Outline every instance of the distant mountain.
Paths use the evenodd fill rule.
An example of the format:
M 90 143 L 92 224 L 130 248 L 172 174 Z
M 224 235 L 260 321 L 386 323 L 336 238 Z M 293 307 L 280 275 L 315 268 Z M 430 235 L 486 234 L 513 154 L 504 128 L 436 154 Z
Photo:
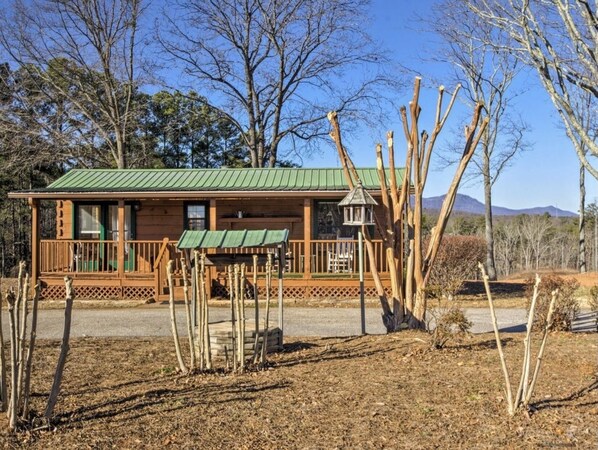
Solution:
M 570 211 L 566 211 L 552 206 L 526 208 L 524 209 L 513 209 L 497 206 L 493 206 L 493 215 L 500 216 L 511 216 L 523 214 L 534 215 L 540 215 L 548 213 L 553 217 L 574 217 L 578 215 Z M 483 215 L 485 208 L 483 203 L 469 196 L 462 194 L 457 194 L 453 211 L 478 215 Z M 423 203 L 424 209 L 431 210 L 440 210 L 444 195 L 422 199 Z

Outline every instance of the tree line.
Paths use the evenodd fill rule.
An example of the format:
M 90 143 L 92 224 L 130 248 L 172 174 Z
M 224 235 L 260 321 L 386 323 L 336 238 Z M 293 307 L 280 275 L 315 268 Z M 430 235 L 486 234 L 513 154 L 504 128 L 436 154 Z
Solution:
M 46 95 L 51 88 L 35 79 L 42 69 L 22 68 L 12 69 L 6 64 L 0 66 L 2 76 L 0 80 L 0 227 L 0 272 L 7 276 L 17 265 L 18 261 L 30 259 L 30 209 L 25 201 L 7 200 L 7 193 L 13 190 L 43 188 L 72 168 L 88 168 L 113 167 L 117 165 L 105 141 L 101 139 L 93 120 L 82 115 L 74 116 L 65 112 L 71 108 L 70 101 L 56 92 Z M 131 130 L 122 149 L 130 166 L 141 168 L 182 168 L 249 167 L 249 157 L 237 130 L 215 109 L 207 105 L 195 91 L 182 92 L 161 90 L 151 95 L 137 91 L 132 97 L 130 109 L 135 111 L 128 126 Z M 55 238 L 55 203 L 42 202 L 41 229 L 42 237 Z M 55 61 L 54 68 L 67 62 Z
M 548 214 L 538 215 L 523 214 L 515 216 L 495 216 L 495 258 L 498 277 L 507 277 L 515 273 L 536 271 L 544 269 L 567 270 L 578 270 L 580 266 L 580 255 L 578 249 L 579 234 L 577 217 L 553 217 Z M 584 225 L 586 266 L 588 271 L 598 271 L 598 235 L 597 230 L 598 206 L 594 203 L 587 206 L 585 212 L 586 220 Z M 485 234 L 485 225 L 483 216 L 457 214 L 452 217 L 447 228 L 447 236 L 477 236 L 483 239 Z M 432 219 L 427 223 L 433 223 Z

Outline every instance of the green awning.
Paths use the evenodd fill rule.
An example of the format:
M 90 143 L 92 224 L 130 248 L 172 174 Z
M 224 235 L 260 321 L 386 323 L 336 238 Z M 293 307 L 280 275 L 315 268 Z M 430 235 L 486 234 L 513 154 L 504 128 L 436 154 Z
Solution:
M 287 229 L 279 230 L 220 230 L 216 231 L 204 230 L 185 230 L 178 241 L 177 248 L 182 249 L 232 248 L 249 247 L 274 247 L 288 242 L 289 231 Z

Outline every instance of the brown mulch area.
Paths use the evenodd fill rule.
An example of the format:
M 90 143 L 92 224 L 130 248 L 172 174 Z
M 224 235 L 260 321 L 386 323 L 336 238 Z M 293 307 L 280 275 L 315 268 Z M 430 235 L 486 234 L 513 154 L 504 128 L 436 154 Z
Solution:
M 525 294 L 526 286 L 526 282 L 509 281 L 511 282 L 492 281 L 494 282 L 490 282 L 490 288 L 493 296 L 499 297 L 500 296 L 506 296 L 510 297 L 515 296 L 522 296 Z M 482 296 L 486 295 L 483 281 L 465 281 L 462 288 L 459 292 L 460 295 L 471 296 L 471 295 Z
M 535 397 L 537 411 L 529 418 L 521 413 L 509 418 L 503 398 L 502 379 L 493 334 L 478 335 L 443 350 L 429 350 L 428 338 L 424 333 L 402 332 L 394 335 L 319 339 L 287 339 L 284 352 L 271 356 L 271 370 L 234 376 L 221 374 L 178 376 L 172 342 L 168 339 L 101 339 L 83 338 L 73 340 L 58 405 L 55 431 L 36 431 L 13 436 L 0 432 L 0 446 L 6 448 L 202 448 L 519 448 L 564 447 L 594 448 L 598 443 L 598 413 L 597 342 L 595 334 L 551 334 L 546 357 Z M 33 407 L 43 410 L 60 344 L 55 341 L 41 341 L 36 351 L 36 376 L 33 383 Z M 520 333 L 502 336 L 512 372 L 518 371 L 523 337 Z M 0 430 L 6 430 L 5 415 L 1 415 Z

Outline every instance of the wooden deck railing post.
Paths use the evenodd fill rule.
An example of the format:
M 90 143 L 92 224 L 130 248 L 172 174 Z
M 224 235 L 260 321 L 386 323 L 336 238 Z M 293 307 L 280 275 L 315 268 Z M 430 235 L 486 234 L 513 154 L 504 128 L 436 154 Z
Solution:
M 211 199 L 209 205 L 209 230 L 218 230 L 217 199 Z M 206 284 L 206 288 L 207 298 L 211 300 L 212 292 L 212 280 L 217 279 L 217 267 L 212 265 L 207 267 L 208 279 Z M 209 254 L 215 252 L 215 249 L 208 249 L 207 252 Z
M 312 199 L 304 199 L 304 237 L 303 260 L 303 267 L 302 269 L 304 273 L 303 277 L 310 280 L 312 271 L 311 262 L 311 245 L 312 223 Z
M 125 205 L 124 200 L 118 200 L 118 223 L 117 228 L 118 232 L 117 253 L 117 269 L 118 277 L 121 281 L 124 278 L 125 268 Z
M 39 236 L 39 203 L 37 199 L 29 198 L 29 205 L 31 206 L 32 222 L 31 240 L 32 244 L 31 253 L 31 286 L 33 287 L 37 286 L 39 275 L 40 241 Z
M 158 302 L 161 291 L 162 278 L 161 277 L 161 269 L 162 265 L 161 262 L 168 247 L 169 242 L 169 238 L 165 237 L 162 242 L 159 252 L 155 259 L 153 268 L 154 270 L 154 278 L 155 300 Z

